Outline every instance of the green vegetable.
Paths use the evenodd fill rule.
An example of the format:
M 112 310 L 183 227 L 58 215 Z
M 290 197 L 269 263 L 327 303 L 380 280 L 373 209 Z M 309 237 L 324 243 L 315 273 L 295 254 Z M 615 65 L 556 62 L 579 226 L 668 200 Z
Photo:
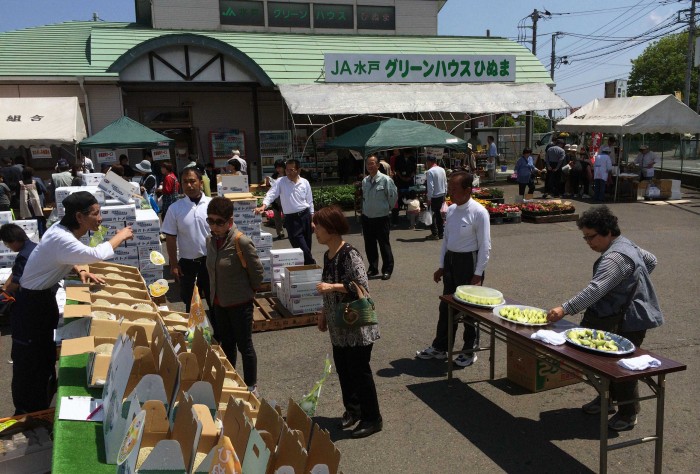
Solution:
M 322 376 L 314 385 L 311 391 L 302 398 L 299 403 L 300 406 L 305 412 L 310 417 L 315 415 L 322 386 L 328 376 L 331 372 L 331 363 L 327 354 L 324 364 L 324 368 Z

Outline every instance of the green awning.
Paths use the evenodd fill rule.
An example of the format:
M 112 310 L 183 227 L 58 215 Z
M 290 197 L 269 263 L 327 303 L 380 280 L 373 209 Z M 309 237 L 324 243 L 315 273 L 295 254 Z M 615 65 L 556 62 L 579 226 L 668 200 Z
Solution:
M 79 143 L 79 147 L 85 149 L 106 149 L 129 148 L 146 148 L 169 147 L 174 141 L 174 140 L 154 131 L 143 125 L 125 116 L 123 116 L 105 127 L 99 132 L 83 140 Z
M 350 149 L 359 151 L 365 156 L 378 151 L 399 148 L 432 147 L 464 148 L 466 142 L 459 138 L 435 127 L 423 123 L 398 119 L 389 119 L 357 127 L 326 144 L 326 148 L 337 149 Z

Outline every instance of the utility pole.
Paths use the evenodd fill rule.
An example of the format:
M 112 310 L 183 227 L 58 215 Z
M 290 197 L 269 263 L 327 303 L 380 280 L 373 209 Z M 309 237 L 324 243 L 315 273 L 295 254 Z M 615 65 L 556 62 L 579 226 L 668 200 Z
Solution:
M 533 119 L 533 111 L 526 111 L 525 130 L 525 147 L 532 148 L 532 139 L 534 126 Z M 533 23 L 532 30 L 532 53 L 536 58 L 537 46 L 537 23 L 540 17 L 540 12 L 536 9 L 534 9 L 530 17 Z
M 686 69 L 684 95 L 683 99 L 685 104 L 689 106 L 690 102 L 690 96 L 691 78 L 694 59 L 695 26 L 696 0 L 692 0 L 689 19 L 688 38 L 687 64 Z

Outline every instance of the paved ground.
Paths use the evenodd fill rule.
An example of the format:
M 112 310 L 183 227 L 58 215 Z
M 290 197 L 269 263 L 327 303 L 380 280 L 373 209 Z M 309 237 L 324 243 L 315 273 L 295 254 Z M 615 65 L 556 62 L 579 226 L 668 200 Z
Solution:
M 316 421 L 329 431 L 342 453 L 341 469 L 347 473 L 386 472 L 406 473 L 517 472 L 596 472 L 598 465 L 597 418 L 583 415 L 578 407 L 595 396 L 593 389 L 582 383 L 537 394 L 526 393 L 505 380 L 505 346 L 498 343 L 495 381 L 489 381 L 486 355 L 470 368 L 458 370 L 456 385 L 449 390 L 445 383 L 446 362 L 414 360 L 414 353 L 430 343 L 434 334 L 440 286 L 431 281 L 436 267 L 440 242 L 423 241 L 427 231 L 409 231 L 404 223 L 390 235 L 396 259 L 396 269 L 390 281 L 371 281 L 371 290 L 379 310 L 382 338 L 374 347 L 373 364 L 385 426 L 384 431 L 365 440 L 353 440 L 334 426 L 342 411 L 337 377 L 333 373 L 323 390 Z M 697 282 L 700 265 L 700 193 L 685 192 L 688 204 L 649 205 L 641 202 L 612 205 L 625 235 L 657 255 L 660 263 L 653 275 L 667 324 L 649 333 L 644 347 L 689 365 L 688 371 L 667 377 L 666 434 L 664 465 L 665 472 L 692 472 L 700 463 L 697 445 L 700 423 L 697 381 L 700 376 L 700 336 L 697 329 Z M 524 224 L 492 226 L 493 249 L 485 283 L 526 304 L 546 308 L 558 305 L 587 283 L 596 254 L 587 249 L 574 222 L 544 225 Z M 328 335 L 309 327 L 254 335 L 259 361 L 259 384 L 264 397 L 283 403 L 306 392 L 320 375 L 324 358 L 331 350 Z M 609 454 L 610 472 L 652 472 L 653 444 L 649 443 Z M 0 345 L 2 388 L 0 415 L 11 414 L 10 388 L 9 337 L 4 335 Z M 653 430 L 654 406 L 646 401 L 636 430 L 618 436 L 621 441 Z M 356 225 L 346 239 L 362 251 L 364 243 Z M 320 262 L 324 249 L 316 244 L 313 251 Z M 507 197 L 514 195 L 516 187 L 506 184 Z M 589 207 L 589 203 L 575 203 L 580 211 Z M 287 240 L 274 247 L 289 246 Z

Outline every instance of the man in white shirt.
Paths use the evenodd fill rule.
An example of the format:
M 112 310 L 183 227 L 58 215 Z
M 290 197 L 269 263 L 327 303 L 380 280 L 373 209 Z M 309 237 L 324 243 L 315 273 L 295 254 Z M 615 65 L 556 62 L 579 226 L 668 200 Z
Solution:
M 648 145 L 642 144 L 639 149 L 639 154 L 636 158 L 634 162 L 640 170 L 640 181 L 647 180 L 652 180 L 654 175 L 654 166 L 656 162 L 656 155 L 650 151 Z
M 295 248 L 300 248 L 303 252 L 305 265 L 316 263 L 311 253 L 313 228 L 311 219 L 314 212 L 314 207 L 311 186 L 307 180 L 299 176 L 300 164 L 297 159 L 291 159 L 286 162 L 285 171 L 286 177 L 278 179 L 275 184 L 267 193 L 261 206 L 255 209 L 256 214 L 263 213 L 279 196 L 284 216 L 284 226 L 287 231 L 290 243 Z
M 443 280 L 443 295 L 453 295 L 459 285 L 482 285 L 485 269 L 489 259 L 491 246 L 489 213 L 483 206 L 471 198 L 473 176 L 469 173 L 462 171 L 451 173 L 448 185 L 448 192 L 453 201 L 447 213 L 444 238 L 441 251 L 440 266 L 434 273 L 434 281 L 437 283 Z M 431 346 L 415 354 L 419 359 L 445 359 L 447 355 L 448 329 L 456 333 L 456 325 L 452 328 L 448 328 L 448 308 L 446 303 L 441 302 L 439 308 L 439 317 L 435 338 Z M 470 320 L 465 320 L 464 343 L 462 351 L 454 362 L 458 365 L 464 367 L 471 365 L 478 359 L 474 350 L 479 347 L 479 328 Z
M 87 156 L 83 156 L 83 171 L 86 173 L 94 173 L 94 165 L 92 160 Z
M 439 240 L 443 238 L 444 230 L 444 226 L 441 209 L 444 202 L 447 189 L 447 180 L 445 170 L 437 164 L 436 156 L 428 156 L 426 162 L 428 169 L 426 173 L 426 198 L 431 208 L 433 215 L 431 227 L 431 235 L 426 238 L 429 240 Z
M 486 167 L 488 180 L 491 181 L 495 181 L 495 175 L 496 163 L 498 156 L 497 147 L 495 143 L 495 138 L 490 135 L 487 138 L 488 147 L 487 154 L 487 163 Z
M 596 156 L 594 164 L 594 200 L 601 202 L 605 202 L 605 192 L 608 176 L 608 175 L 612 169 L 612 162 L 610 156 L 611 150 L 609 146 L 603 145 Z
M 207 238 L 210 234 L 210 228 L 206 221 L 207 217 L 207 207 L 211 198 L 204 195 L 202 190 L 203 184 L 201 173 L 194 167 L 183 169 L 181 176 L 181 187 L 186 197 L 176 201 L 169 208 L 160 231 L 166 235 L 166 247 L 170 264 L 170 271 L 176 281 L 180 282 L 180 292 L 182 300 L 185 304 L 186 312 L 189 312 L 195 283 L 204 294 L 212 315 L 213 303 L 210 298 L 210 290 L 209 277 L 206 266 L 206 244 Z M 216 325 L 212 316 L 212 323 L 216 333 Z
M 240 170 L 241 174 L 246 175 L 247 175 L 247 164 L 246 160 L 242 159 L 240 156 L 240 151 L 236 149 L 232 150 L 232 157 L 226 162 L 230 165 L 232 160 L 237 160 L 240 164 Z
M 134 236 L 131 227 L 125 227 L 107 242 L 91 248 L 78 240 L 90 231 L 97 231 L 102 221 L 99 204 L 93 195 L 82 190 L 65 198 L 62 203 L 65 210 L 65 217 L 48 229 L 28 259 L 21 278 L 16 302 L 11 312 L 13 373 L 12 394 L 16 415 L 34 412 L 48 408 L 55 390 L 55 371 L 56 349 L 54 334 L 59 318 L 59 312 L 56 300 L 56 285 L 73 270 L 79 275 L 84 284 L 91 281 L 104 282 L 101 278 L 90 273 L 84 265 L 114 257 L 114 249 Z

